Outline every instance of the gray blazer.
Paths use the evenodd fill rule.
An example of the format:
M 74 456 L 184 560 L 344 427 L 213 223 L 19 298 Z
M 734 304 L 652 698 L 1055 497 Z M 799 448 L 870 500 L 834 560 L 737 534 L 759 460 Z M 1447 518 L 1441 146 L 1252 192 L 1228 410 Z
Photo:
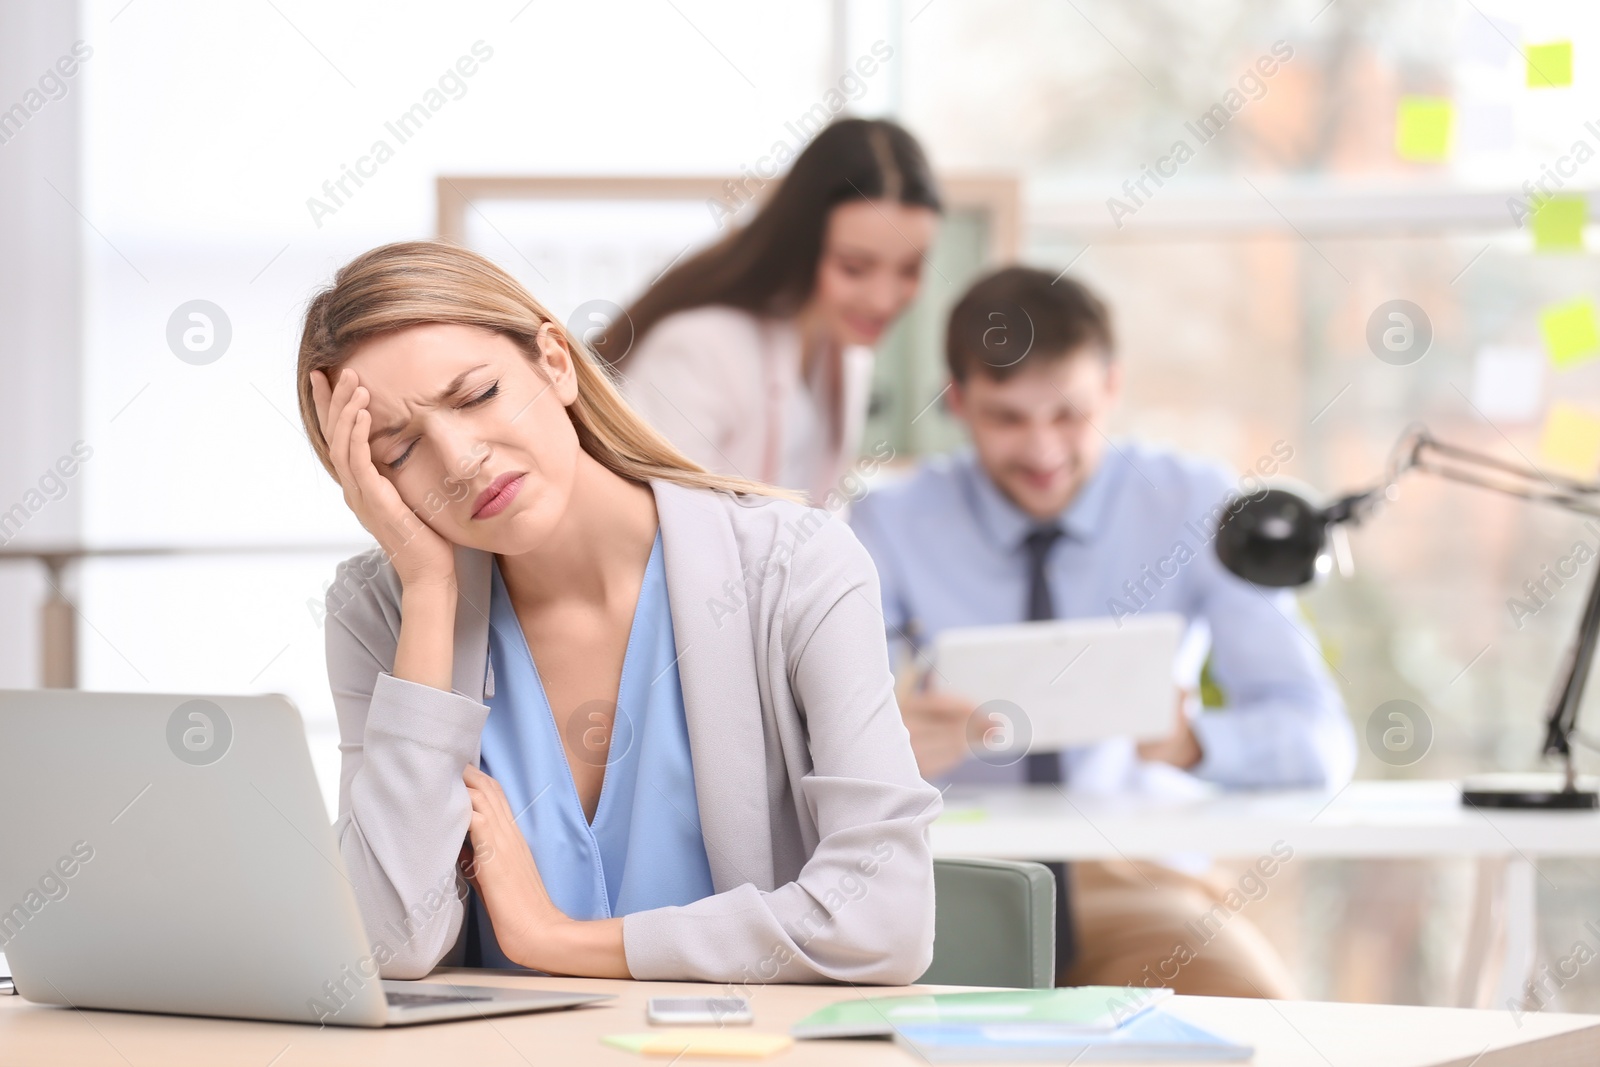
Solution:
M 777 500 L 698 490 L 653 481 L 702 831 L 716 894 L 698 901 L 624 916 L 623 935 L 627 966 L 637 979 L 736 982 L 911 983 L 932 959 L 934 892 L 927 826 L 941 810 L 940 793 L 921 779 L 893 696 L 875 567 L 846 524 L 826 512 Z M 463 958 L 465 885 L 455 867 L 471 814 L 461 769 L 477 762 L 493 684 L 487 648 L 492 555 L 456 546 L 457 601 L 452 693 L 392 677 L 402 586 L 379 548 L 343 562 L 327 595 L 326 653 L 341 737 L 342 761 L 337 836 L 382 976 L 411 979 Z

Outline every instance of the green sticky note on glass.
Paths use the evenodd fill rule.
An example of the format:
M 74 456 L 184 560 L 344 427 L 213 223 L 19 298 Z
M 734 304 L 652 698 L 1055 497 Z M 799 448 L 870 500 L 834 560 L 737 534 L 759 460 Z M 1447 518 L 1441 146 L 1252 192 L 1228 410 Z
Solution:
M 1403 97 L 1399 104 L 1396 128 L 1396 149 L 1402 159 L 1419 162 L 1435 162 L 1444 160 L 1448 156 L 1453 120 L 1453 106 L 1447 98 Z
M 1540 252 L 1581 250 L 1583 246 L 1582 230 L 1587 220 L 1587 198 L 1580 194 L 1556 196 L 1546 200 L 1536 208 L 1532 219 L 1535 249 Z
M 1600 355 L 1600 328 L 1597 324 L 1595 303 L 1588 297 L 1581 297 L 1574 300 L 1547 308 L 1540 314 L 1540 329 L 1552 364 L 1560 370 Z
M 1540 450 L 1545 460 L 1565 473 L 1581 479 L 1593 478 L 1600 463 L 1600 419 L 1591 413 L 1568 404 L 1557 404 L 1552 408 L 1547 417 L 1541 438 Z
M 1531 88 L 1566 87 L 1572 85 L 1572 45 L 1570 40 L 1545 44 L 1526 46 L 1526 85 Z

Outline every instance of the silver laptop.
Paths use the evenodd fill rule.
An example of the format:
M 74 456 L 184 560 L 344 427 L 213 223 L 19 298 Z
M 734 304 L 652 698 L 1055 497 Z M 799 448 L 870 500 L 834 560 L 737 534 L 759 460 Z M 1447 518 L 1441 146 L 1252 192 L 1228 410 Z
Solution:
M 394 927 L 369 941 L 316 781 L 300 718 L 284 696 L 209 696 L 0 690 L 0 946 L 19 994 L 33 1001 L 78 1007 L 375 1027 L 558 1009 L 613 999 L 604 995 L 381 980 L 377 968 L 409 933 Z

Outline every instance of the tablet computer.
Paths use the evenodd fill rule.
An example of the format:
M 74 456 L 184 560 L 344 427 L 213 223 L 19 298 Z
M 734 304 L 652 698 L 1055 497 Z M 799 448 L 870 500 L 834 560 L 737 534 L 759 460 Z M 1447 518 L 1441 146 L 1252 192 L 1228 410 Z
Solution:
M 1003 739 L 1006 749 L 1017 754 L 1059 750 L 1115 738 L 1156 739 L 1169 736 L 1175 727 L 1178 703 L 1175 663 L 1187 621 L 1177 613 L 1154 613 L 1123 618 L 1088 618 L 947 629 L 934 638 L 932 685 L 966 696 L 983 711 L 998 714 L 1016 735 Z

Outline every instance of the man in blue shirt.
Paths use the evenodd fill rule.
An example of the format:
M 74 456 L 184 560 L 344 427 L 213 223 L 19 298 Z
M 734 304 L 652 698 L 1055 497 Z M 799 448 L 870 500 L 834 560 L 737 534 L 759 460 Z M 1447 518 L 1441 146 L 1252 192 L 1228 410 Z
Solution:
M 1072 790 L 1183 795 L 1200 779 L 1228 787 L 1339 787 L 1355 768 L 1354 736 L 1337 691 L 1290 592 L 1261 590 L 1226 573 L 1211 548 L 1217 519 L 1233 497 L 1252 493 L 1294 453 L 1279 440 L 1242 479 L 1211 464 L 1142 443 L 1110 440 L 1101 431 L 1119 396 L 1121 377 L 1108 310 L 1085 286 L 1041 271 L 1013 266 L 979 280 L 953 309 L 948 329 L 949 407 L 970 432 L 971 451 L 924 462 L 906 479 L 877 489 L 855 504 L 850 523 L 877 563 L 891 646 L 922 645 L 944 628 L 1050 618 L 1127 617 L 1145 612 L 1177 612 L 1189 621 L 1174 688 L 1175 726 L 1171 736 L 1154 741 L 1113 740 L 1056 754 L 1032 754 L 1014 761 L 973 758 L 973 739 L 989 727 L 969 695 L 924 688 L 902 693 L 901 708 L 924 777 L 934 781 L 1058 783 Z M 1279 958 L 1232 902 L 1255 893 L 1285 856 L 1277 856 L 1229 887 L 1170 865 L 1078 862 L 1057 874 L 1064 903 L 1058 949 L 1060 984 L 1162 985 L 1201 995 L 1288 996 L 1293 987 Z M 1202 711 L 1197 693 L 1201 664 L 1209 659 L 1209 674 L 1226 698 L 1226 707 Z

